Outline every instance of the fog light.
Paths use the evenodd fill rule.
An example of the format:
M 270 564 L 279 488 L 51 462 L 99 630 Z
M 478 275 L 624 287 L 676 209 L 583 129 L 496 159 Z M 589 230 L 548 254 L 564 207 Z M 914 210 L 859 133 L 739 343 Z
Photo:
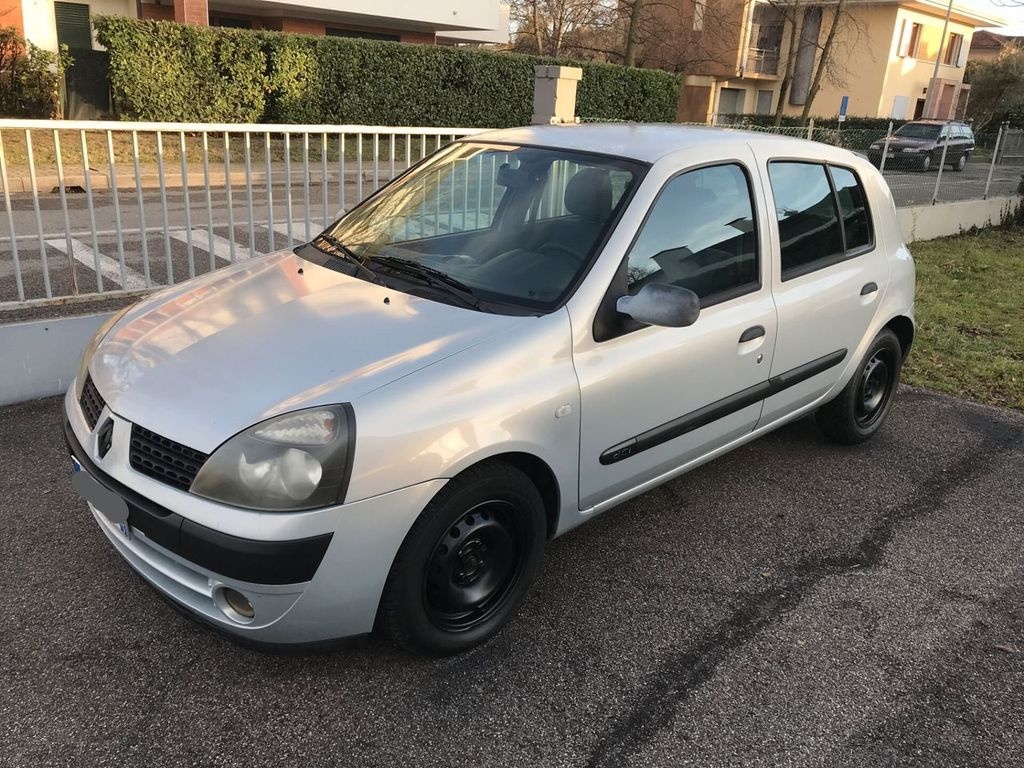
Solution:
M 221 610 L 231 618 L 240 621 L 246 622 L 251 621 L 254 617 L 254 609 L 250 601 L 240 592 L 231 588 L 225 587 L 219 591 Z

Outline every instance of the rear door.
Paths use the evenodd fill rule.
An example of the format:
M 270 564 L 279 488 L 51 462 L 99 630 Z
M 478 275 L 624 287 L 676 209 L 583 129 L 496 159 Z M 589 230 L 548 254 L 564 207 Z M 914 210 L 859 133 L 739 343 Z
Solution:
M 771 276 L 780 327 L 771 366 L 771 395 L 766 399 L 759 425 L 767 424 L 814 401 L 835 385 L 867 333 L 887 285 L 890 271 L 883 247 L 876 237 L 863 184 L 854 169 L 813 160 L 777 158 L 767 161 L 768 195 L 773 202 L 775 223 L 771 233 L 779 256 Z

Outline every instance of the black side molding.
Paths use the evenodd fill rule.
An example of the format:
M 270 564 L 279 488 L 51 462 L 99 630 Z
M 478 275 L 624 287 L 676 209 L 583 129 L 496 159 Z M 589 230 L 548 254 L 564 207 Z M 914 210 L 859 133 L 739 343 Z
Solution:
M 293 584 L 311 580 L 321 562 L 334 534 L 326 534 L 302 539 L 283 541 L 264 541 L 232 536 L 198 524 L 152 502 L 100 470 L 84 450 L 74 434 L 69 422 L 65 419 L 64 432 L 69 450 L 94 479 L 110 491 L 125 499 L 129 510 L 128 523 L 155 543 L 210 571 L 237 580 L 260 584 Z
M 613 446 L 602 453 L 599 460 L 602 465 L 613 464 L 645 450 L 652 448 L 725 417 L 798 384 L 841 363 L 847 355 L 847 349 L 841 349 L 785 372 L 637 435 Z

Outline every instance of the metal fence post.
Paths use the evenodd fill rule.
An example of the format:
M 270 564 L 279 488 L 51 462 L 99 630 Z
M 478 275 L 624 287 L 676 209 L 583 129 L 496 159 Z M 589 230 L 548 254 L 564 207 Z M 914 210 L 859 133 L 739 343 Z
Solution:
M 933 192 L 932 205 L 936 203 L 943 170 L 945 164 L 949 140 L 948 131 L 947 134 L 944 138 L 943 143 L 943 149 L 941 155 L 939 167 Z M 943 125 L 943 129 L 948 128 L 948 122 Z
M 889 149 L 893 128 L 893 121 L 889 120 L 888 128 L 884 143 L 882 156 L 879 169 L 881 173 L 884 173 L 886 161 Z
M 814 127 L 815 123 L 814 119 L 812 116 L 809 120 L 807 128 L 807 135 L 806 137 L 808 141 L 813 140 Z
M 992 160 L 988 171 L 986 183 L 983 195 L 983 199 L 987 199 L 995 166 L 997 161 L 1002 137 L 1007 124 L 1005 122 L 1000 124 L 999 131 L 993 152 Z

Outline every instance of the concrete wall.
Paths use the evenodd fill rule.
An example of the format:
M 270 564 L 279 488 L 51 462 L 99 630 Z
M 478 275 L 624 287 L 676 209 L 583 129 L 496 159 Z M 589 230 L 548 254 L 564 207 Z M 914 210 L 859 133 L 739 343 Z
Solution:
M 64 393 L 77 372 L 84 348 L 100 325 L 109 317 L 110 313 L 98 314 L 10 324 L 0 324 L 0 358 L 3 362 L 0 378 L 0 405 Z
M 897 209 L 897 213 L 905 242 L 909 243 L 919 240 L 925 240 L 957 234 L 973 227 L 985 227 L 1000 223 L 1004 215 L 1010 212 L 1014 207 L 1023 204 L 1020 197 L 999 197 L 986 200 L 964 201 Z

